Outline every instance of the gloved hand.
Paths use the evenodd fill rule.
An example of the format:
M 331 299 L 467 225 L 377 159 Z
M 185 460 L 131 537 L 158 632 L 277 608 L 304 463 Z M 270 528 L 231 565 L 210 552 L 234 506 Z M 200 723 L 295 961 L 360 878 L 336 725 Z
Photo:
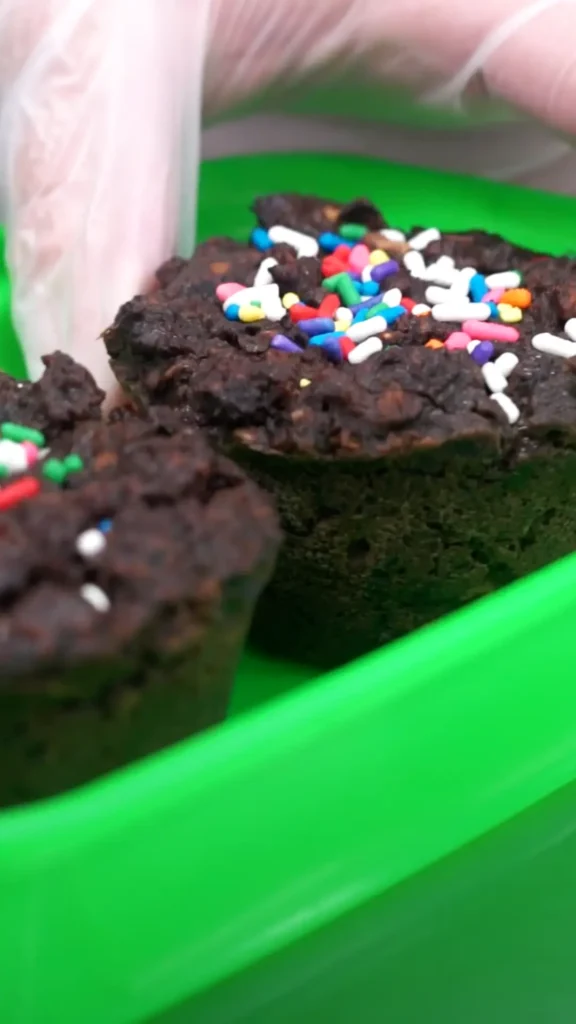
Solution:
M 202 96 L 207 110 L 221 109 L 277 80 L 283 81 L 317 66 L 360 62 L 376 76 L 408 83 L 421 95 L 446 100 L 487 91 L 569 133 L 576 127 L 576 63 L 571 50 L 576 19 L 575 0 L 484 0 L 475 6 L 456 0 L 278 0 L 101 0 L 0 0 L 0 179 L 2 215 L 8 234 L 8 259 L 13 278 L 13 310 L 32 378 L 41 373 L 40 355 L 61 347 L 90 368 L 102 386 L 111 388 L 112 378 L 100 335 L 124 300 L 149 286 L 155 267 L 176 250 L 189 255 L 193 242 L 195 176 L 198 159 Z

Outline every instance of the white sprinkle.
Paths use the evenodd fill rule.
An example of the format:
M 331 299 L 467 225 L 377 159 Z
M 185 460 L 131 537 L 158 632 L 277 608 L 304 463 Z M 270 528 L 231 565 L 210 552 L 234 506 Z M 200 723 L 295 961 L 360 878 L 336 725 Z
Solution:
M 441 234 L 437 228 L 430 228 L 420 232 L 416 235 L 409 239 L 409 244 L 413 250 L 423 251 L 430 243 L 440 240 Z
M 412 249 L 403 256 L 403 264 L 412 276 L 418 278 L 424 278 L 426 271 L 424 259 L 420 253 Z
M 278 261 L 272 257 L 267 257 L 261 262 L 254 279 L 254 287 L 259 287 L 273 283 L 273 279 L 269 269 L 274 266 L 278 265 Z
M 274 283 L 242 289 L 243 290 L 227 298 L 223 304 L 223 309 L 227 310 L 229 306 L 233 304 L 248 305 L 252 300 L 256 300 L 260 301 L 262 309 L 267 319 L 274 321 L 280 321 L 287 315 L 287 311 L 282 304 L 279 293 L 279 286 Z
M 370 357 L 383 349 L 383 343 L 378 337 L 371 337 L 355 347 L 348 355 L 348 361 L 352 364 L 358 364 L 362 363 Z
M 261 307 L 263 310 L 267 319 L 276 322 L 282 321 L 287 314 L 286 310 L 281 303 L 282 302 L 277 303 L 273 301 L 262 303 Z
M 532 346 L 539 351 L 550 355 L 554 355 L 566 358 L 573 358 L 576 354 L 576 342 L 565 339 L 549 333 L 536 334 L 532 339 Z
M 505 376 L 496 368 L 495 363 L 489 361 L 482 365 L 481 370 L 486 386 L 491 393 L 499 393 L 503 391 L 507 388 L 507 381 Z
M 471 279 L 476 275 L 477 271 L 475 267 L 466 267 L 457 272 L 457 276 L 451 286 L 451 290 L 454 296 L 458 295 L 467 297 L 469 293 Z
M 100 587 L 92 583 L 86 583 L 80 587 L 80 596 L 98 612 L 103 614 L 110 611 L 111 603 L 108 597 Z
M 8 470 L 11 475 L 25 471 L 28 465 L 28 459 L 25 450 L 21 444 L 7 439 L 0 440 L 0 464 Z
M 521 284 L 522 278 L 520 273 L 513 270 L 490 274 L 486 278 L 486 283 L 489 289 L 499 288 L 501 287 L 506 289 L 515 288 Z
M 576 342 L 576 318 L 570 318 L 566 323 L 564 328 L 565 332 L 571 340 Z
M 369 264 L 362 269 L 361 274 L 361 279 L 363 283 L 367 283 L 372 281 L 371 273 L 373 269 L 373 265 Z
M 389 240 L 397 242 L 402 242 L 406 241 L 406 236 L 402 231 L 395 229 L 384 229 L 379 233 Z
M 420 316 L 427 315 L 431 313 L 431 307 L 424 303 L 417 303 L 412 309 L 412 315 L 416 316 Z
M 508 395 L 500 392 L 491 395 L 490 398 L 498 404 L 506 416 L 511 425 L 515 424 L 518 420 L 520 416 L 520 410 Z
M 462 322 L 466 320 L 477 320 L 484 321 L 489 319 L 491 315 L 491 310 L 489 305 L 485 303 L 471 303 L 464 299 L 460 298 L 456 298 L 455 300 L 433 306 L 432 311 L 432 315 L 435 320 L 445 322 Z
M 232 295 L 223 302 L 223 309 L 226 311 L 230 305 L 248 304 L 253 300 L 258 300 L 262 302 L 273 300 L 280 301 L 279 294 L 279 286 L 275 283 L 262 286 L 246 288 Z
M 427 301 L 433 305 L 450 301 L 453 297 L 452 291 L 448 288 L 444 288 L 436 285 L 429 285 L 426 289 L 425 296 Z
M 472 340 L 467 346 L 467 351 L 469 354 L 473 354 L 472 353 L 476 347 L 480 344 L 479 340 Z
M 400 305 L 402 297 L 402 291 L 398 288 L 392 288 L 384 293 L 382 297 L 382 302 L 386 304 L 390 307 L 394 307 Z
M 383 316 L 375 316 L 351 325 L 346 332 L 347 337 L 354 342 L 362 342 L 379 334 L 387 330 L 388 326 L 387 322 Z
M 286 227 L 277 224 L 268 230 L 268 234 L 271 240 L 276 244 L 281 243 L 285 243 L 291 246 L 296 250 L 298 257 L 316 257 L 319 252 L 319 246 L 317 240 L 313 237 Z
M 457 278 L 459 272 L 455 268 L 452 260 L 448 257 L 440 257 L 440 259 L 426 267 L 423 275 L 424 279 L 441 286 L 451 287 L 454 282 Z
M 105 549 L 107 543 L 104 534 L 99 530 L 95 528 L 89 529 L 79 534 L 76 540 L 76 551 L 83 557 L 89 559 L 96 557 Z
M 347 307 L 339 307 L 336 311 L 334 315 L 334 320 L 353 320 L 353 312 Z
M 519 359 L 513 352 L 505 352 L 494 361 L 494 365 L 505 378 L 508 378 L 519 363 Z

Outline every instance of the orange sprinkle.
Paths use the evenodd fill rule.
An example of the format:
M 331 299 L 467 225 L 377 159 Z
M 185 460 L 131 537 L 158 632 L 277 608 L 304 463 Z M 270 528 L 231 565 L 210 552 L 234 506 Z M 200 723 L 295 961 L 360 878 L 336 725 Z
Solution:
M 437 349 L 444 348 L 444 342 L 438 339 L 434 338 L 425 343 L 424 347 L 432 349 Z
M 530 290 L 523 288 L 516 288 L 514 289 L 506 290 L 500 300 L 501 303 L 511 305 L 523 309 L 528 308 L 532 302 L 532 296 Z

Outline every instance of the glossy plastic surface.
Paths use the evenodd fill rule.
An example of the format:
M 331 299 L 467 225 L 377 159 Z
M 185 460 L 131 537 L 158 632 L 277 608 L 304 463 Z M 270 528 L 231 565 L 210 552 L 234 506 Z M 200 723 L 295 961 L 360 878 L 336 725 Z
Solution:
M 576 987 L 571 956 L 575 921 L 572 788 L 552 797 L 576 777 L 576 676 L 575 667 L 576 555 L 391 647 L 296 690 L 311 674 L 294 666 L 277 666 L 251 651 L 242 666 L 231 721 L 218 729 L 56 801 L 0 815 L 0 1017 L 4 1024 L 131 1024 L 156 1019 L 164 1024 L 267 1024 L 375 1022 L 446 1024 L 522 1021 L 526 1024 L 572 1021 L 576 1010 Z M 251 227 L 248 200 L 263 190 L 292 189 L 348 198 L 361 192 L 379 199 L 393 223 L 498 229 L 520 242 L 562 252 L 573 246 L 574 202 L 494 185 L 347 158 L 296 156 L 232 160 L 204 167 L 200 224 L 201 234 L 230 232 L 244 238 Z

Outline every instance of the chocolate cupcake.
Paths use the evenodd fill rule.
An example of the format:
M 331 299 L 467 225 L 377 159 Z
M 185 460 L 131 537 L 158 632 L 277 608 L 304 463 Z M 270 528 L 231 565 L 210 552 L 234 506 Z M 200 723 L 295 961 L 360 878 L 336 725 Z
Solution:
M 174 423 L 199 425 L 219 448 L 244 466 L 275 498 L 287 538 L 275 576 L 257 615 L 257 638 L 276 652 L 323 665 L 338 664 L 417 628 L 573 550 L 576 416 L 576 261 L 534 253 L 479 230 L 458 235 L 417 227 L 408 236 L 390 227 L 369 200 L 343 205 L 329 200 L 289 195 L 264 197 L 254 204 L 258 220 L 250 245 L 219 238 L 200 246 L 192 260 L 172 262 L 159 270 L 159 289 L 126 304 L 105 336 L 112 364 L 122 383 L 143 410 L 170 410 Z
M 38 384 L 22 384 L 0 375 L 0 550 L 0 805 L 7 805 L 55 794 L 154 751 L 218 722 L 225 715 L 234 673 L 257 598 L 270 573 L 278 543 L 277 523 L 269 502 L 235 465 L 212 451 L 198 431 L 183 429 L 169 437 L 160 426 L 123 416 L 108 424 L 100 419 L 101 395 L 89 374 L 63 355 L 54 355 Z

